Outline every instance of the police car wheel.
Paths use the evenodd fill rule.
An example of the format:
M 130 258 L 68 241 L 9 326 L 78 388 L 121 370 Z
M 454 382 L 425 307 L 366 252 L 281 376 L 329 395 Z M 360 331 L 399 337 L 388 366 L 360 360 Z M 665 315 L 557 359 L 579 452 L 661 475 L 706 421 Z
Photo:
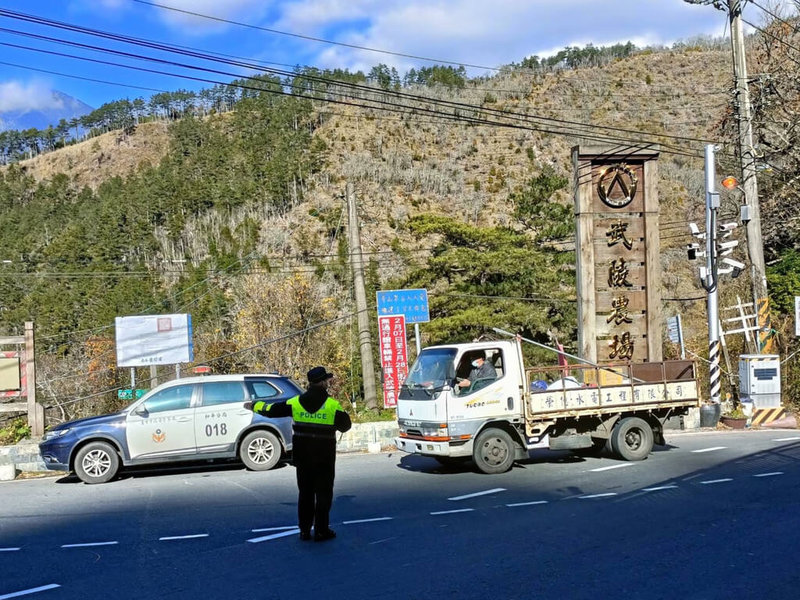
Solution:
M 248 469 L 258 471 L 265 471 L 271 469 L 277 464 L 280 459 L 281 453 L 281 445 L 277 437 L 269 431 L 259 430 L 250 433 L 244 437 L 240 446 L 240 458 Z
M 104 483 L 110 481 L 117 474 L 120 464 L 119 456 L 114 448 L 107 442 L 92 442 L 81 448 L 75 456 L 74 469 L 77 476 L 84 482 L 88 484 Z

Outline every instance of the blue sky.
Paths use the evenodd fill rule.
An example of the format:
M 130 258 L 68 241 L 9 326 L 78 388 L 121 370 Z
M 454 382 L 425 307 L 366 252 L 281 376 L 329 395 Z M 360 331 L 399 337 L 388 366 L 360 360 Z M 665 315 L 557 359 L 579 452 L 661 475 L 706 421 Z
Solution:
M 568 45 L 602 45 L 631 41 L 639 45 L 668 44 L 699 35 L 723 35 L 726 15 L 710 6 L 694 6 L 679 0 L 191 0 L 149 0 L 164 5 L 252 25 L 376 49 L 484 66 L 507 64 L 532 54 L 548 55 Z M 0 0 L 0 9 L 139 38 L 269 62 L 367 70 L 380 61 L 397 67 L 401 74 L 411 67 L 430 63 L 399 56 L 334 45 L 214 21 L 127 0 Z M 199 89 L 200 83 L 0 45 L 0 61 L 27 67 L 19 68 L 0 63 L 0 111 L 47 107 L 52 100 L 49 89 L 58 89 L 94 107 L 119 98 L 149 97 L 155 90 Z M 185 62 L 193 61 L 1 16 L 0 28 L 52 37 Z M 179 69 L 111 56 L 0 31 L 0 42 L 162 70 Z M 753 6 L 745 13 L 752 22 L 763 22 L 763 14 Z M 194 72 L 195 76 L 227 82 L 233 77 Z M 250 73 L 230 66 L 210 65 L 216 69 L 244 74 Z M 101 83 L 69 78 L 65 74 L 111 82 Z

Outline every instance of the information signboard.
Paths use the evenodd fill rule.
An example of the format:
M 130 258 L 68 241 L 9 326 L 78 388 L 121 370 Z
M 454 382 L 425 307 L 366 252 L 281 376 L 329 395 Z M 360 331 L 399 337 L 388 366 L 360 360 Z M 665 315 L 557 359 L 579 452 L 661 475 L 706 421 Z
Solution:
M 137 367 L 155 365 L 166 365 L 193 362 L 193 351 L 191 317 L 187 314 L 172 314 L 168 315 L 154 315 L 119 317 L 115 318 L 117 367 Z
M 396 407 L 400 389 L 408 374 L 405 318 L 402 314 L 394 316 L 379 316 L 380 348 L 381 362 L 383 374 L 384 408 Z
M 404 315 L 406 323 L 421 323 L 430 322 L 427 289 L 403 289 L 401 290 L 381 290 L 376 293 L 378 316 Z

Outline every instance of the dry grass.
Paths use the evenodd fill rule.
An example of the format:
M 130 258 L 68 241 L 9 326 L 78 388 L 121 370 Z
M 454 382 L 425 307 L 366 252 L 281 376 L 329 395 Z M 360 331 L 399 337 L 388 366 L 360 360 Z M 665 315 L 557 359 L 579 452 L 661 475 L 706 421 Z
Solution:
M 124 177 L 134 172 L 142 166 L 149 164 L 156 165 L 169 149 L 168 122 L 150 122 L 139 125 L 131 135 L 125 135 L 120 131 L 110 132 L 71 146 L 24 161 L 18 164 L 38 181 L 47 180 L 59 173 L 68 173 L 77 187 L 89 187 L 95 190 L 104 181 L 116 176 Z

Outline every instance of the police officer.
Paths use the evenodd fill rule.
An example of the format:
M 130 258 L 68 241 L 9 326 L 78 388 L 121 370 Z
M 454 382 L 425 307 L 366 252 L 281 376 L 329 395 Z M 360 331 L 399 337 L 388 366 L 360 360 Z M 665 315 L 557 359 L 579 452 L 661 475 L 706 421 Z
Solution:
M 245 407 L 265 416 L 273 418 L 291 416 L 293 420 L 293 462 L 296 468 L 298 491 L 298 516 L 301 540 L 310 540 L 313 524 L 315 541 L 324 541 L 334 538 L 336 534 L 329 526 L 329 514 L 332 503 L 336 452 L 336 431 L 345 432 L 351 428 L 350 416 L 343 411 L 338 401 L 328 396 L 327 389 L 329 380 L 334 376 L 323 367 L 317 366 L 308 371 L 307 376 L 309 384 L 307 391 L 286 401 L 267 404 L 262 401 L 245 403 Z

